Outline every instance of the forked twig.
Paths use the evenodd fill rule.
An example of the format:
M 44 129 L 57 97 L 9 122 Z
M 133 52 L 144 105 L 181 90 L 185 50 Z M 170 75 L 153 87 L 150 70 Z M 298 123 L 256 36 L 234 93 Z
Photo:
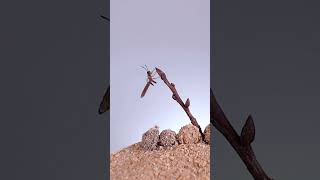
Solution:
M 184 110 L 188 116 L 190 120 L 193 125 L 199 128 L 199 131 L 202 137 L 202 139 L 204 139 L 204 135 L 199 124 L 198 124 L 196 119 L 191 113 L 189 109 L 190 103 L 189 97 L 184 104 L 178 93 L 175 87 L 175 84 L 169 82 L 169 81 L 166 76 L 166 75 L 163 71 L 158 68 L 156 68 L 156 72 L 157 72 L 159 76 L 169 88 L 172 92 L 173 93 L 172 98 L 179 103 Z
M 210 121 L 217 130 L 223 134 L 223 135 L 228 141 L 238 154 L 255 180 L 273 180 L 267 176 L 263 169 L 257 160 L 254 152 L 251 145 L 255 137 L 255 128 L 253 120 L 251 115 L 249 115 L 243 128 L 242 129 L 240 137 L 229 121 L 219 105 L 211 89 L 210 90 Z

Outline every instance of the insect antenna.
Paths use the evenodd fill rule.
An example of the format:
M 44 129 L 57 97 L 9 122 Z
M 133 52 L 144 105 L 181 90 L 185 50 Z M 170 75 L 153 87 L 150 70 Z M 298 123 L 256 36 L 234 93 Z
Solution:
M 146 68 L 147 67 L 142 66 L 141 67 L 147 71 L 149 70 Z
M 147 66 L 146 64 L 145 66 L 147 71 L 149 71 L 148 67 Z
M 155 70 L 155 67 L 151 72 L 151 74 L 153 74 Z

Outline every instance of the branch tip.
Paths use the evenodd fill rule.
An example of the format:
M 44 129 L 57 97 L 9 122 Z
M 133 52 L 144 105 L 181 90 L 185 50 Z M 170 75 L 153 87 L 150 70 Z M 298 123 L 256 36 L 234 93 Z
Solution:
M 204 135 L 201 129 L 201 128 L 197 122 L 197 121 L 193 116 L 191 113 L 189 108 L 190 102 L 189 97 L 184 104 L 176 89 L 174 83 L 170 83 L 166 76 L 166 75 L 163 71 L 156 67 L 156 71 L 161 78 L 164 82 L 169 88 L 173 94 L 172 93 L 172 98 L 180 104 L 180 105 L 186 113 L 188 116 L 191 122 L 194 126 L 198 127 L 200 133 L 202 137 L 202 139 L 204 139 Z

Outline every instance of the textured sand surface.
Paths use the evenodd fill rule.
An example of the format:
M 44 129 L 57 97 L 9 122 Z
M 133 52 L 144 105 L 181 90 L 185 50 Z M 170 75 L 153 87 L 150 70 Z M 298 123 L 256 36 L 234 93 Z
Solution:
M 142 149 L 139 142 L 137 143 L 112 154 L 111 153 L 110 176 L 112 180 L 134 179 L 145 180 L 152 180 L 156 179 L 163 180 L 210 180 L 210 145 L 202 143 L 194 144 L 182 144 L 172 147 L 166 149 L 162 147 L 158 150 L 148 151 Z

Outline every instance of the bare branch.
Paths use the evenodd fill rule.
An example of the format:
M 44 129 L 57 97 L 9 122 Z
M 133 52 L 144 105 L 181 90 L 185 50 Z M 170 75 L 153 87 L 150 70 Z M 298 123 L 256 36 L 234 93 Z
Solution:
M 227 140 L 235 150 L 238 154 L 255 180 L 273 180 L 267 176 L 263 169 L 260 165 L 256 158 L 253 150 L 250 144 L 251 144 L 254 139 L 255 134 L 255 130 L 253 120 L 251 116 L 249 116 L 242 130 L 241 137 L 240 137 L 230 123 L 226 116 L 219 105 L 211 89 L 210 92 L 210 120 L 217 130 L 220 131 Z
M 183 102 L 178 93 L 175 87 L 175 84 L 169 82 L 169 81 L 166 76 L 166 75 L 163 71 L 158 68 L 156 68 L 156 70 L 160 77 L 169 88 L 172 92 L 173 93 L 172 98 L 180 104 L 180 105 L 184 110 L 188 116 L 191 122 L 194 126 L 198 127 L 200 133 L 202 137 L 202 139 L 204 139 L 204 135 L 199 124 L 198 124 L 196 119 L 191 113 L 189 109 L 190 103 L 189 97 L 186 102 L 186 103 Z

